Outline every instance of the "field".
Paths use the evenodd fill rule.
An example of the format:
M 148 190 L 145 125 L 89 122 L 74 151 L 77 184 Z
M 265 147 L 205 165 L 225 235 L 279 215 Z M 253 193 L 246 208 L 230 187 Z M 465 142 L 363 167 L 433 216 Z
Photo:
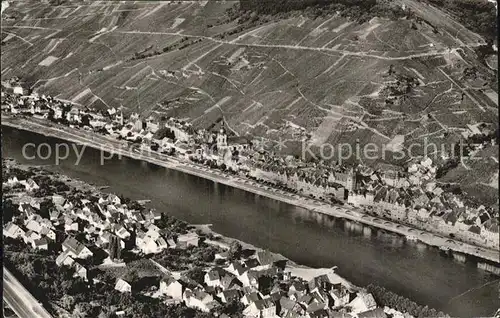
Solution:
M 425 22 L 406 19 L 393 20 L 376 18 L 362 24 L 337 15 L 312 19 L 297 13 L 285 19 L 271 21 L 237 31 L 237 22 L 220 22 L 234 2 L 199 1 L 161 2 L 70 2 L 57 6 L 32 1 L 14 1 L 2 14 L 2 79 L 17 76 L 36 91 L 51 94 L 79 105 L 99 108 L 122 107 L 127 111 L 136 111 L 145 116 L 174 116 L 187 119 L 197 127 L 205 128 L 222 119 L 236 135 L 249 135 L 283 145 L 278 151 L 299 154 L 301 147 L 298 136 L 303 136 L 316 151 L 324 143 L 354 143 L 357 138 L 362 145 L 371 142 L 380 146 L 390 144 L 396 136 L 404 136 L 402 146 L 407 148 L 412 143 L 422 144 L 425 138 L 437 144 L 446 144 L 456 141 L 469 124 L 484 122 L 497 124 L 498 118 L 496 85 L 479 89 L 463 77 L 464 68 L 476 67 L 479 76 L 488 86 L 495 72 L 477 61 L 474 49 L 486 42 L 478 35 L 469 31 L 438 9 L 412 0 L 401 1 Z M 401 77 L 417 84 L 401 92 Z

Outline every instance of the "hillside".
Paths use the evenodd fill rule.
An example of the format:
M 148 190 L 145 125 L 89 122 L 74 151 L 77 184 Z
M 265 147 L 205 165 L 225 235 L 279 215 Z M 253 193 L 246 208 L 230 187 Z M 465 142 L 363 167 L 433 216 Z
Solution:
M 136 111 L 145 116 L 176 116 L 190 121 L 197 127 L 208 128 L 222 119 L 235 135 L 249 135 L 286 146 L 276 150 L 300 155 L 302 138 L 317 152 L 322 143 L 374 143 L 392 150 L 408 148 L 412 143 L 435 143 L 438 147 L 458 141 L 469 124 L 484 122 L 498 126 L 496 73 L 478 59 L 477 51 L 487 43 L 482 36 L 468 30 L 450 15 L 426 3 L 413 0 L 391 2 L 402 7 L 395 16 L 370 17 L 367 21 L 351 19 L 343 12 L 323 12 L 308 14 L 302 11 L 292 11 L 279 17 L 234 10 L 232 1 L 126 2 L 93 2 L 55 1 L 48 3 L 29 1 L 14 1 L 2 12 L 2 78 L 19 77 L 35 91 L 51 94 L 79 105 L 100 108 L 123 106 L 127 111 Z

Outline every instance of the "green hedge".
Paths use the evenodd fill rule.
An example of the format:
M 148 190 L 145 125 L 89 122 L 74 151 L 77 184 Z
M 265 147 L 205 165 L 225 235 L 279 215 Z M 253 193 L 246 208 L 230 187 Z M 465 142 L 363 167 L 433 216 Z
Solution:
M 408 313 L 416 317 L 449 317 L 449 316 L 440 311 L 434 309 L 427 306 L 422 306 L 414 302 L 409 299 L 402 296 L 396 294 L 388 290 L 383 287 L 371 284 L 367 286 L 367 291 L 372 294 L 374 298 L 378 305 L 390 307 L 403 313 Z

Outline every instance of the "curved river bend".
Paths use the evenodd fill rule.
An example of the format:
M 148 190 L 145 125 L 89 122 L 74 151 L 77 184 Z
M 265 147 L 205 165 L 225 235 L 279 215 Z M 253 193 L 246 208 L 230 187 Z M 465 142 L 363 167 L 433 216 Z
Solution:
M 38 158 L 29 161 L 22 154 L 22 147 L 27 143 L 41 144 L 46 142 L 54 149 L 61 140 L 2 126 L 2 156 L 15 158 L 20 164 L 47 165 L 46 168 L 93 184 L 110 186 L 108 190 L 135 199 L 150 199 L 152 207 L 194 224 L 213 223 L 213 229 L 217 232 L 281 254 L 300 264 L 315 267 L 327 267 L 338 266 L 338 273 L 360 287 L 374 282 L 410 299 L 456 316 L 467 317 L 491 316 L 498 307 L 498 278 L 476 268 L 473 264 L 464 264 L 442 256 L 437 250 L 418 243 L 409 243 L 400 237 L 350 222 L 319 214 L 173 170 L 127 158 L 107 160 L 104 165 L 100 165 L 100 152 L 86 147 L 78 166 L 76 154 L 72 150 L 69 157 L 56 166 L 54 155 L 45 160 Z M 32 147 L 25 152 L 29 156 L 36 155 Z

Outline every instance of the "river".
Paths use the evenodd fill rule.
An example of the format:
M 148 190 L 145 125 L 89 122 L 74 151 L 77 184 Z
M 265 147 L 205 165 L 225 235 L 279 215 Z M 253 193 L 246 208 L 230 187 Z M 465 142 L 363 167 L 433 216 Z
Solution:
M 77 158 L 75 152 L 71 150 L 69 157 L 56 165 L 54 155 L 44 160 L 36 154 L 33 147 L 27 148 L 26 155 L 36 159 L 26 159 L 22 153 L 22 146 L 30 142 L 36 145 L 47 143 L 53 149 L 61 140 L 2 126 L 2 156 L 14 158 L 20 163 L 36 165 L 46 165 L 46 169 L 64 174 L 93 184 L 110 186 L 107 190 L 135 199 L 149 199 L 151 206 L 193 224 L 213 224 L 213 229 L 217 232 L 284 255 L 297 263 L 313 267 L 327 267 L 338 266 L 337 273 L 357 285 L 362 286 L 373 283 L 383 286 L 418 303 L 444 311 L 453 316 L 475 317 L 492 315 L 498 307 L 498 278 L 476 268 L 474 264 L 459 262 L 441 255 L 438 250 L 419 243 L 407 242 L 401 237 L 354 223 L 323 215 L 173 170 L 127 158 L 107 160 L 104 165 L 100 165 L 100 151 L 89 148 L 84 149 L 81 161 L 76 166 Z M 42 157 L 47 153 L 47 149 L 41 149 Z

